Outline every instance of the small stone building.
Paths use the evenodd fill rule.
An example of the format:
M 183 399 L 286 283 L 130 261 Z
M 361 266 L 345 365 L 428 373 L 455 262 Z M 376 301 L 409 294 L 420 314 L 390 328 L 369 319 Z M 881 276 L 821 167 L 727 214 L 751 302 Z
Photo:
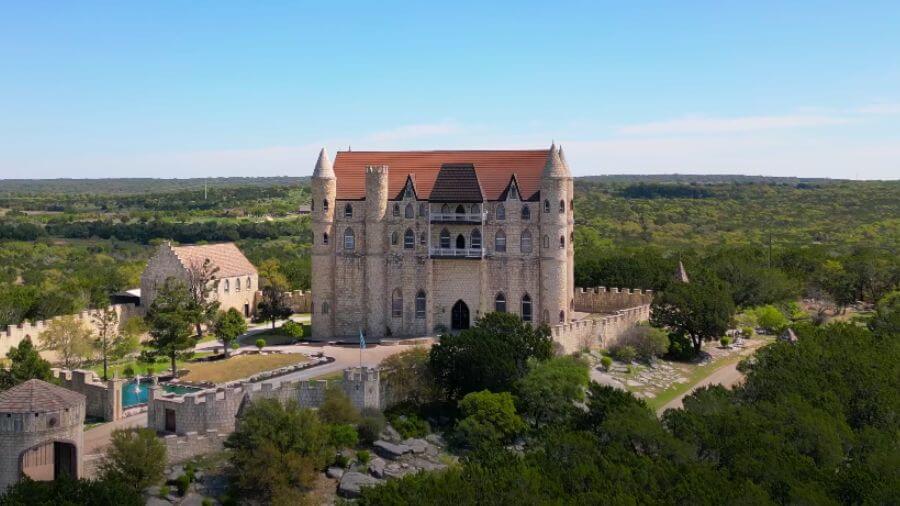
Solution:
M 176 278 L 189 285 L 193 273 L 203 268 L 204 263 L 208 260 L 210 266 L 218 269 L 214 275 L 212 295 L 219 301 L 221 310 L 235 308 L 247 318 L 255 312 L 255 294 L 259 287 L 257 270 L 234 243 L 226 243 L 203 245 L 174 246 L 167 242 L 160 246 L 148 263 L 141 277 L 141 304 L 145 309 L 151 305 L 159 290 L 168 278 Z
M 84 395 L 36 379 L 32 379 L 0 393 L 0 492 L 27 475 L 32 479 L 40 481 L 52 480 L 63 475 L 81 477 L 82 472 L 83 424 L 85 416 L 85 399 Z

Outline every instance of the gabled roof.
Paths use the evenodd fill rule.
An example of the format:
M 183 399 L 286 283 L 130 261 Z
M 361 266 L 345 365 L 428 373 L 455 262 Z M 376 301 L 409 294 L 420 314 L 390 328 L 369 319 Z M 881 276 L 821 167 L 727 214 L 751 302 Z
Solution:
M 0 412 L 7 413 L 35 413 L 59 411 L 66 408 L 73 408 L 85 402 L 85 395 L 36 379 L 31 379 L 0 393 Z
M 365 198 L 365 167 L 369 165 L 388 165 L 388 195 L 394 196 L 400 193 L 409 175 L 414 177 L 417 194 L 420 199 L 430 199 L 441 168 L 446 165 L 470 165 L 474 168 L 484 200 L 498 200 L 508 185 L 511 176 L 515 174 L 523 200 L 530 200 L 540 191 L 541 176 L 548 159 L 549 149 L 538 150 L 440 151 L 339 151 L 335 157 L 333 168 L 336 178 L 337 200 L 359 200 Z
M 223 278 L 247 275 L 254 275 L 258 272 L 253 265 L 243 254 L 234 243 L 222 243 L 218 244 L 177 246 L 170 247 L 185 268 L 189 269 L 192 265 L 202 265 L 205 260 L 209 259 L 213 265 L 219 269 L 216 273 L 216 278 Z
M 472 164 L 459 164 L 455 165 L 444 165 L 440 170 L 431 192 L 429 200 L 433 202 L 483 202 L 483 195 L 475 169 Z

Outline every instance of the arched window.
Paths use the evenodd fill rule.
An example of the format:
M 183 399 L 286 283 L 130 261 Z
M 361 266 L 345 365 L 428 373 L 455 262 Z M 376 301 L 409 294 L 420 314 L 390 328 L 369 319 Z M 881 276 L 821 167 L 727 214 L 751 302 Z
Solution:
M 467 214 L 463 205 L 458 205 L 456 208 L 455 213 L 458 215 L 462 215 Z
M 246 279 L 246 288 L 249 290 L 253 289 L 252 288 L 252 281 L 251 277 L 248 276 Z
M 323 211 L 326 212 L 328 211 L 329 206 L 329 202 L 326 198 L 322 203 Z
M 565 238 L 562 234 L 559 239 L 559 247 L 560 249 L 564 249 L 565 247 Z
M 495 312 L 506 312 L 506 296 L 501 292 L 496 295 L 495 300 Z
M 354 233 L 352 229 L 348 227 L 344 232 L 343 243 L 344 250 L 351 251 L 355 249 L 355 237 Z
M 569 205 L 570 211 L 574 211 L 574 200 L 572 199 L 570 199 L 570 207 Z
M 473 214 L 478 214 L 481 212 L 480 209 L 480 205 L 478 204 L 472 204 L 470 207 L 470 213 Z
M 530 218 L 530 209 L 527 205 L 523 205 L 523 206 L 521 210 L 521 219 L 526 221 L 531 219 Z
M 475 249 L 479 249 L 482 247 L 482 243 L 481 239 L 482 239 L 480 230 L 476 228 L 477 229 L 473 229 L 470 235 L 470 242 L 471 248 Z
M 529 295 L 525 294 L 522 298 L 521 303 L 521 317 L 523 321 L 528 322 L 532 322 L 532 301 Z
M 324 245 L 328 245 L 329 239 L 328 233 L 326 231 L 324 234 L 323 232 L 322 242 Z
M 428 215 L 428 205 L 425 203 L 420 203 L 419 208 L 419 215 L 420 217 L 424 217 Z
M 426 232 L 422 232 L 420 235 L 420 245 L 422 246 L 426 246 L 427 244 L 427 237 Z
M 446 204 L 443 204 L 441 208 L 441 213 L 444 214 L 448 214 L 450 213 L 449 208 L 450 207 Z
M 541 320 L 545 323 L 549 323 L 549 311 L 546 309 L 544 309 L 542 314 L 543 316 L 543 320 Z
M 550 211 L 550 201 L 545 199 L 544 204 L 544 211 L 545 213 L 549 213 Z
M 404 234 L 404 249 L 413 249 L 415 246 L 415 236 L 412 230 L 408 228 Z
M 450 236 L 449 232 L 445 227 L 440 233 L 440 249 L 448 249 L 451 247 Z
M 352 218 L 353 214 L 353 209 L 351 204 L 347 203 L 345 206 L 344 211 L 344 217 L 347 218 Z
M 399 204 L 394 203 L 392 210 L 392 215 L 395 217 L 399 217 L 400 215 L 400 208 Z
M 237 278 L 235 282 L 235 291 L 237 292 L 241 291 L 241 282 L 240 278 Z
M 224 292 L 227 293 L 230 291 L 230 283 L 228 279 L 227 278 L 224 282 Z
M 496 210 L 496 219 L 499 220 L 505 220 L 505 206 L 501 203 L 497 205 Z
M 545 235 L 544 237 L 543 235 L 543 248 L 548 249 L 549 247 L 549 236 Z
M 321 310 L 322 314 L 329 314 L 330 310 L 330 306 L 328 302 L 329 301 L 323 301 L 321 306 Z
M 562 309 L 559 313 L 559 323 L 564 323 L 565 321 L 565 311 L 563 310 Z
M 424 319 L 426 316 L 426 296 L 425 292 L 420 290 L 416 295 L 415 304 L 415 317 L 418 319 Z
M 399 236 L 397 232 L 398 231 L 392 231 L 390 238 L 391 241 L 391 245 L 397 245 L 399 240 Z
M 564 200 L 560 200 L 559 203 L 559 213 L 561 213 L 561 214 L 565 212 L 565 202 Z
M 463 234 L 459 234 L 456 239 L 455 246 L 456 244 L 456 249 L 461 250 L 466 248 L 466 240 Z
M 398 318 L 402 317 L 403 309 L 403 298 L 401 290 L 397 287 L 392 294 L 391 308 L 392 317 Z
M 529 230 L 524 230 L 520 237 L 520 249 L 521 253 L 532 253 L 533 249 L 532 236 Z
M 409 202 L 405 207 L 404 213 L 404 217 L 406 218 L 410 218 L 410 219 L 415 217 L 415 211 L 413 205 Z
M 501 229 L 502 230 L 498 230 L 495 236 L 495 243 L 494 250 L 497 252 L 506 252 L 506 236 L 505 232 Z

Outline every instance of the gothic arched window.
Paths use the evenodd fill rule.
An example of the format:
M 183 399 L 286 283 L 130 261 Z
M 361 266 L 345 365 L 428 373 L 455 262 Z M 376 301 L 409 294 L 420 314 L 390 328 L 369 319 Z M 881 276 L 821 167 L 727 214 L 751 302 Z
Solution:
M 470 207 L 470 213 L 473 214 L 478 214 L 481 212 L 480 209 L 480 205 L 478 204 L 472 204 Z
M 461 250 L 465 249 L 466 247 L 466 240 L 463 234 L 459 234 L 456 239 L 456 249 Z
M 344 217 L 347 218 L 352 218 L 353 214 L 353 209 L 351 204 L 347 203 L 345 206 L 344 211 Z
M 400 208 L 399 204 L 394 204 L 392 210 L 392 215 L 395 217 L 399 217 L 400 215 Z
M 352 229 L 348 227 L 344 232 L 343 243 L 344 250 L 351 251 L 355 249 L 355 235 Z
M 561 213 L 561 214 L 565 212 L 565 202 L 564 200 L 560 200 L 559 203 L 559 213 Z
M 460 204 L 460 205 L 457 206 L 455 212 L 458 215 L 462 215 L 466 214 L 466 212 L 464 206 Z
M 235 284 L 235 291 L 237 292 L 241 291 L 241 282 L 240 278 L 237 278 Z
M 528 206 L 524 204 L 521 210 L 521 219 L 526 221 L 531 219 L 530 218 L 530 210 Z
M 496 210 L 496 219 L 499 220 L 505 220 L 505 209 L 504 205 L 501 203 L 497 205 Z
M 390 237 L 391 245 L 397 245 L 399 240 L 399 237 L 397 231 L 393 231 Z
M 392 317 L 399 318 L 397 317 L 402 317 L 403 309 L 403 298 L 401 290 L 397 288 L 392 292 L 391 309 Z
M 413 249 L 415 245 L 415 236 L 412 230 L 408 228 L 404 234 L 404 249 Z
M 525 294 L 522 298 L 521 303 L 521 317 L 523 321 L 528 322 L 532 322 L 532 301 L 529 295 Z
M 533 252 L 533 247 L 532 236 L 529 230 L 524 230 L 520 237 L 520 251 L 527 254 Z
M 420 217 L 424 217 L 428 215 L 428 205 L 425 203 L 420 203 L 419 208 L 419 215 Z
M 404 217 L 407 218 L 414 218 L 415 216 L 415 211 L 413 206 L 410 202 L 405 206 Z
M 565 248 L 565 237 L 561 235 L 559 239 L 559 248 L 561 249 Z
M 424 319 L 426 316 L 426 296 L 425 292 L 420 290 L 416 295 L 415 304 L 415 317 L 418 319 Z
M 506 252 L 506 233 L 501 229 L 496 232 L 495 238 L 495 243 L 494 250 L 498 252 Z
M 420 245 L 422 246 L 426 246 L 427 244 L 427 237 L 426 232 L 422 232 L 420 235 Z
M 549 236 L 545 235 L 544 237 L 543 235 L 543 248 L 548 249 L 549 247 L 550 242 L 549 241 Z
M 328 211 L 329 206 L 329 202 L 326 198 L 322 203 L 323 211 L 326 212 Z
M 445 249 L 450 249 L 450 235 L 448 230 L 445 227 L 440 233 L 440 248 Z
M 329 314 L 330 308 L 328 301 L 323 301 L 321 306 L 321 310 L 322 314 Z
M 545 213 L 549 213 L 550 211 L 550 201 L 545 199 L 544 204 L 544 211 Z
M 326 231 L 324 234 L 323 232 L 322 242 L 324 245 L 328 245 L 329 239 L 328 233 Z
M 565 311 L 561 310 L 559 313 L 559 323 L 564 323 L 565 321 Z
M 480 249 L 482 246 L 481 242 L 482 237 L 481 236 L 481 232 L 477 229 L 473 229 L 470 235 L 470 242 L 471 248 L 476 249 Z
M 249 290 L 253 289 L 252 288 L 252 281 L 251 277 L 248 276 L 246 279 L 246 288 Z
M 450 207 L 446 204 L 443 204 L 441 208 L 441 213 L 444 214 L 448 214 L 450 213 L 449 208 Z
M 506 307 L 506 296 L 501 292 L 495 296 L 495 312 L 506 312 L 507 308 Z
M 228 279 L 226 279 L 224 283 L 224 292 L 227 293 L 230 291 L 230 283 Z

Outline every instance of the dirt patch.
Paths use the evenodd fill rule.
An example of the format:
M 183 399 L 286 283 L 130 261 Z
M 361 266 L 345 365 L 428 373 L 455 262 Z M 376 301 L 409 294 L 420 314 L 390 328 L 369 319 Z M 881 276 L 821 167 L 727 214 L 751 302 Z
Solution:
M 296 353 L 275 353 L 269 354 L 238 355 L 225 360 L 210 362 L 184 364 L 189 373 L 179 379 L 186 381 L 198 383 L 222 383 L 247 378 L 261 372 L 297 364 L 309 362 L 307 355 Z

